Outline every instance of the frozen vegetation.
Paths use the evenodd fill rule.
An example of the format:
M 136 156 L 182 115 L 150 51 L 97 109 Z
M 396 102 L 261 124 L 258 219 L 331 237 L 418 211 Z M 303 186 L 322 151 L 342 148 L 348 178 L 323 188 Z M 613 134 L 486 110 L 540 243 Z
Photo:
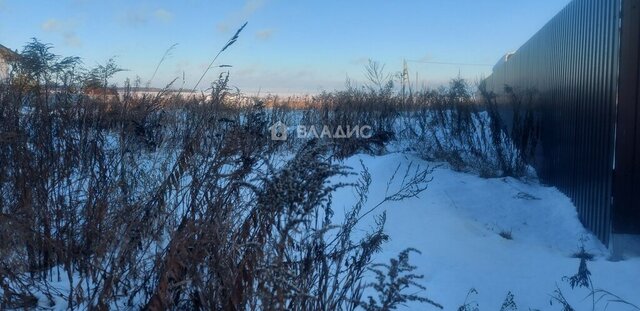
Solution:
M 318 95 L 294 106 L 282 101 L 241 97 L 227 87 L 228 76 L 222 74 L 203 97 L 170 92 L 153 95 L 136 93 L 140 83 L 125 83 L 124 94 L 114 96 L 108 79 L 120 69 L 112 61 L 91 70 L 79 70 L 79 59 L 58 57 L 37 40 L 26 46 L 8 79 L 0 81 L 0 309 L 74 309 L 231 310 L 254 309 L 285 310 L 390 310 L 396 308 L 423 310 L 639 310 L 640 259 L 609 260 L 609 251 L 580 224 L 571 201 L 554 188 L 541 185 L 529 163 L 535 149 L 537 130 L 526 100 L 512 94 L 513 103 L 520 108 L 507 127 L 492 95 L 455 78 L 448 88 L 400 93 L 376 63 L 369 64 L 370 83 L 361 87 L 348 84 L 344 90 Z M 359 137 L 316 137 L 274 139 L 270 126 L 279 121 L 294 129 L 297 124 L 322 128 L 365 126 L 371 131 Z

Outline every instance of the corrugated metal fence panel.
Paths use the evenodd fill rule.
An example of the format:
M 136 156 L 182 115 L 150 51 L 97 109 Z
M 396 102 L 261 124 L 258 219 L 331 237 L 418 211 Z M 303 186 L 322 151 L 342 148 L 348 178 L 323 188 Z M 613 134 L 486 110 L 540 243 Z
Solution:
M 486 80 L 487 88 L 497 94 L 500 102 L 504 102 L 504 85 L 512 86 L 516 92 L 534 92 L 534 104 L 541 123 L 540 142 L 535 164 L 542 181 L 557 187 L 572 199 L 577 208 L 581 221 L 607 245 L 611 229 L 610 208 L 613 158 L 614 154 L 615 118 L 618 67 L 617 60 L 619 33 L 618 25 L 619 21 L 620 1 L 584 0 L 574 0 L 519 49 L 508 61 L 497 68 Z
M 615 187 L 613 222 L 614 232 L 640 234 L 640 96 L 637 92 L 640 88 L 640 61 L 638 57 L 640 46 L 640 0 L 625 0 L 623 4 L 622 36 L 621 45 L 619 98 L 618 106 L 616 150 Z

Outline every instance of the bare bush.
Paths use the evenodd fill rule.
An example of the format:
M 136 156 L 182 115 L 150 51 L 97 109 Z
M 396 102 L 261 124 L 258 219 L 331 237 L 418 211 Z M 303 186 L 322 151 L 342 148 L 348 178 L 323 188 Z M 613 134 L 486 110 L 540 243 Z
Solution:
M 514 176 L 521 177 L 528 173 L 528 165 L 532 163 L 532 157 L 537 137 L 537 128 L 530 105 L 525 105 L 522 99 L 511 93 L 510 99 L 513 103 L 513 113 L 512 128 L 510 132 L 500 112 L 504 109 L 496 103 L 495 95 L 485 91 L 482 85 L 479 86 L 479 96 L 475 96 L 465 80 L 453 79 L 448 87 L 430 91 L 417 92 L 412 96 L 411 109 L 405 112 L 404 127 L 400 134 L 403 138 L 413 142 L 414 150 L 428 160 L 447 161 L 453 169 L 473 171 L 484 177 Z
M 411 166 L 399 186 L 371 208 L 366 201 L 371 178 L 366 168 L 355 184 L 331 183 L 333 177 L 351 174 L 349 169 L 336 163 L 332 142 L 313 139 L 289 146 L 290 157 L 282 157 L 267 130 L 272 119 L 288 115 L 288 111 L 267 108 L 259 100 L 251 105 L 234 104 L 225 74 L 212 84 L 207 96 L 180 96 L 165 90 L 154 96 L 138 94 L 139 82 L 126 83 L 124 94 L 108 97 L 110 74 L 120 69 L 110 62 L 83 75 L 75 62 L 52 54 L 48 46 L 35 41 L 25 49 L 23 63 L 16 67 L 14 78 L 0 85 L 0 266 L 1 308 L 35 307 L 64 299 L 70 309 L 146 308 L 151 309 L 243 309 L 352 310 L 361 305 L 364 276 L 387 237 L 383 231 L 385 214 L 378 216 L 375 228 L 360 238 L 353 234 L 361 218 L 385 202 L 416 196 L 427 187 L 429 171 Z M 360 198 L 341 223 L 333 223 L 332 194 L 339 187 L 354 187 Z M 88 83 L 106 91 L 93 96 L 85 91 Z M 69 284 L 62 289 L 57 282 Z

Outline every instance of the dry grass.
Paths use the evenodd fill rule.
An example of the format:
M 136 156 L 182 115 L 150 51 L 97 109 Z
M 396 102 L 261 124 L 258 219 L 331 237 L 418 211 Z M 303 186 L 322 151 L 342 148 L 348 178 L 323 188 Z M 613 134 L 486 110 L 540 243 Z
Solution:
M 293 158 L 282 160 L 278 150 L 283 147 L 269 138 L 267 128 L 274 118 L 287 116 L 287 107 L 265 108 L 263 103 L 237 103 L 224 75 L 214 82 L 207 96 L 182 96 L 163 91 L 156 95 L 137 95 L 139 86 L 126 83 L 123 96 L 85 95 L 86 86 L 109 88 L 108 79 L 120 69 L 111 62 L 90 71 L 89 77 L 77 74 L 78 59 L 61 58 L 49 52 L 50 47 L 33 41 L 25 50 L 25 63 L 16 64 L 11 78 L 0 83 L 0 178 L 0 304 L 2 308 L 34 307 L 36 292 L 50 301 L 61 294 L 70 308 L 127 309 L 143 306 L 152 310 L 179 309 L 246 309 L 351 310 L 361 305 L 362 277 L 387 238 L 383 231 L 384 216 L 367 236 L 357 240 L 351 235 L 365 209 L 370 178 L 366 169 L 356 184 L 332 184 L 327 181 L 333 176 L 351 174 L 334 161 L 334 145 L 317 139 L 289 146 Z M 353 187 L 361 197 L 342 223 L 333 223 L 331 192 L 340 187 Z M 415 196 L 427 187 L 428 171 L 416 171 L 389 199 Z M 70 291 L 58 293 L 50 282 L 68 278 Z M 325 121 L 357 116 L 351 113 L 325 113 Z

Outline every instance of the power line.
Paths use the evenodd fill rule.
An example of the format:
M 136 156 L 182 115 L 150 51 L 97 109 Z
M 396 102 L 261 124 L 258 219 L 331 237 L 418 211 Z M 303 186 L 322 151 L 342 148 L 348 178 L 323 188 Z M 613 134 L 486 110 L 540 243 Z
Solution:
M 441 62 L 429 61 L 411 60 L 407 60 L 407 62 L 420 63 L 432 64 L 445 65 L 454 65 L 473 66 L 489 66 L 491 67 L 495 65 L 491 64 L 473 63 L 468 63 L 448 62 Z

